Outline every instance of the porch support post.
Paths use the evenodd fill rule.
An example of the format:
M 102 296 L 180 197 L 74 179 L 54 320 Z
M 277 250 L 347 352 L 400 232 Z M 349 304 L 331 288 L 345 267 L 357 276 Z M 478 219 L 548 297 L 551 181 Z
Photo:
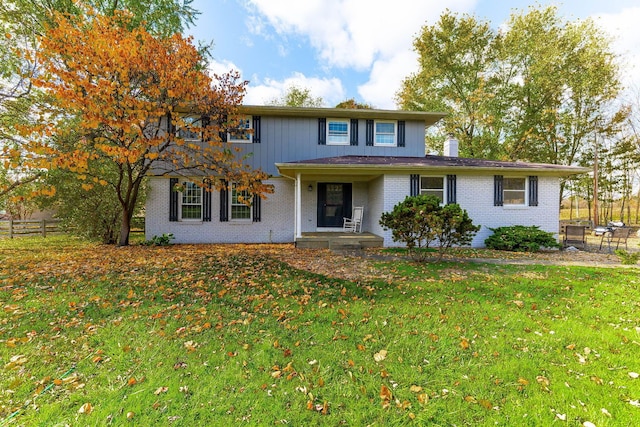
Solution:
M 302 193 L 301 188 L 302 188 L 301 173 L 296 173 L 296 179 L 295 192 L 296 190 L 295 199 L 295 233 L 296 239 L 302 237 L 301 231 L 302 225 L 302 219 L 301 215 L 302 211 L 301 206 L 302 206 L 301 197 Z

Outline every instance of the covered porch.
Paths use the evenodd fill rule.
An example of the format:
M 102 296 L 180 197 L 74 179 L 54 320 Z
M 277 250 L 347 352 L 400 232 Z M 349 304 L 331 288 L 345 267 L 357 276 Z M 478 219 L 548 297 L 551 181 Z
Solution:
M 326 248 L 347 247 L 360 249 L 366 247 L 384 246 L 383 230 L 377 221 L 383 212 L 384 190 L 384 168 L 349 163 L 335 165 L 331 159 L 318 159 L 313 161 L 277 164 L 280 174 L 294 181 L 294 239 L 298 248 Z M 360 229 L 362 233 L 343 232 L 343 219 L 352 217 L 355 207 L 361 207 L 364 213 Z
M 359 250 L 367 248 L 382 247 L 384 241 L 383 237 L 377 235 L 369 232 L 356 233 L 336 232 L 303 232 L 301 236 L 296 239 L 296 247 L 300 248 L 321 249 L 344 250 Z

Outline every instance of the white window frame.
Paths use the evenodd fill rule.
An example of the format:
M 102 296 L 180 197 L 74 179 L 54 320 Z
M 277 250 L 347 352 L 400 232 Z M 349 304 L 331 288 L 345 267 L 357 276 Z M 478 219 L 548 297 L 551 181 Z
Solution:
M 442 189 L 441 187 L 442 194 L 440 198 L 440 203 L 445 205 L 447 194 L 447 181 L 445 176 L 439 175 L 420 175 L 420 179 L 419 183 L 420 187 L 419 190 L 419 194 L 423 195 L 424 194 L 429 194 L 428 191 L 436 191 L 434 190 L 440 191 L 440 188 L 427 188 L 423 187 L 423 178 L 439 178 L 442 182 Z
M 327 119 L 326 128 L 326 145 L 350 145 L 351 124 L 349 119 Z M 330 130 L 330 127 L 332 123 L 346 124 L 346 135 L 342 136 L 342 133 L 339 139 L 333 139 L 332 141 L 332 134 Z M 333 135 L 334 136 L 338 135 Z
M 503 206 L 517 207 L 528 206 L 528 197 L 527 199 L 528 191 L 528 179 L 525 177 L 520 177 L 514 176 L 508 177 L 504 176 L 503 179 Z M 517 192 L 522 194 L 523 203 L 508 203 L 507 198 L 507 192 L 515 193 Z M 507 189 L 507 180 L 523 180 L 524 184 L 523 188 L 515 190 L 513 189 Z
M 181 221 L 202 221 L 203 207 L 203 188 L 200 186 L 190 181 L 187 181 L 182 183 L 182 191 L 180 195 L 180 201 L 179 206 L 180 208 L 179 217 Z M 184 206 L 190 206 L 199 207 L 199 217 L 190 217 L 186 218 L 184 217 L 185 211 Z M 191 197 L 195 198 L 192 200 L 184 200 Z
M 236 189 L 236 184 L 232 182 L 229 194 L 229 220 L 233 222 L 252 222 L 253 218 L 253 208 L 251 203 L 248 205 L 243 202 L 238 201 L 238 197 L 236 197 L 237 190 Z M 248 209 L 248 217 L 242 217 L 238 218 L 234 217 L 234 208 Z M 248 198 L 250 203 L 252 201 L 252 195 L 248 193 L 245 189 L 242 193 L 246 193 L 246 198 Z
M 232 118 L 232 123 L 238 121 L 242 120 L 241 128 L 246 131 L 234 132 L 227 132 L 227 141 L 234 143 L 253 143 L 253 132 L 245 132 L 253 129 L 253 117 L 249 115 L 247 116 L 240 116 Z
M 397 121 L 381 120 L 376 120 L 374 123 L 374 146 L 380 146 L 393 147 L 397 146 Z M 387 136 L 391 133 L 378 133 L 378 124 L 393 124 L 393 142 L 379 142 L 378 137 Z

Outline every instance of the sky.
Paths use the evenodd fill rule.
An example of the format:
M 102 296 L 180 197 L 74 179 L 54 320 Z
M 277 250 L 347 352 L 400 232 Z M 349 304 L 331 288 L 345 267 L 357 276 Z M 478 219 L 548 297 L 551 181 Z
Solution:
M 434 25 L 445 10 L 473 15 L 497 28 L 504 25 L 513 11 L 526 11 L 529 6 L 557 5 L 561 18 L 570 21 L 591 18 L 606 33 L 612 37 L 612 48 L 620 57 L 623 83 L 630 87 L 640 87 L 640 2 L 636 0 L 566 0 L 562 2 L 549 1 L 503 0 L 194 0 L 192 6 L 201 12 L 194 25 L 185 32 L 198 41 L 213 42 L 211 69 L 215 74 L 237 69 L 249 84 L 243 104 L 263 105 L 283 95 L 287 88 L 293 85 L 309 89 L 313 97 L 321 97 L 328 108 L 351 97 L 380 109 L 397 109 L 395 98 L 403 79 L 417 71 L 417 55 L 412 48 L 414 39 L 424 25 Z

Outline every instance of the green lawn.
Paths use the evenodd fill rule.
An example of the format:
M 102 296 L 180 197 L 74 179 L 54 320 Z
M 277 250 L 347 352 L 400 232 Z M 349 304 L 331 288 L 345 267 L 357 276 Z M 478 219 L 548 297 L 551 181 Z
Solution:
M 399 261 L 369 264 L 381 279 L 349 281 L 297 270 L 278 260 L 290 257 L 314 257 L 314 251 L 297 251 L 288 245 L 234 246 L 108 247 L 63 237 L 0 240 L 0 425 L 173 425 L 354 425 L 507 425 L 633 426 L 640 415 L 640 299 L 638 270 L 542 266 L 502 266 L 466 263 L 435 263 L 420 265 Z

